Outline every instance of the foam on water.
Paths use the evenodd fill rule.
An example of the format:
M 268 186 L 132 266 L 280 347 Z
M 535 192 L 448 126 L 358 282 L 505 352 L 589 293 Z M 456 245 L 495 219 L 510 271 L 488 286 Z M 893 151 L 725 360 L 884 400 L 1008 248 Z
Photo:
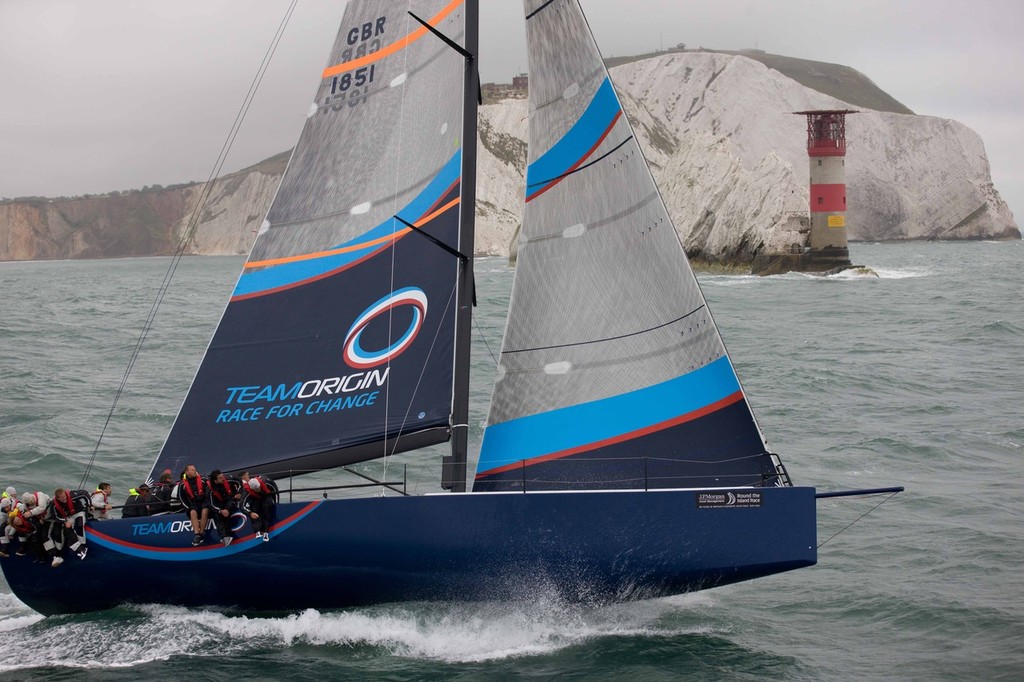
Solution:
M 671 637 L 712 633 L 703 616 L 718 603 L 707 595 L 695 594 L 658 600 L 592 608 L 568 604 L 547 596 L 527 603 L 411 604 L 322 613 L 312 609 L 296 614 L 268 617 L 153 605 L 130 607 L 111 614 L 44 618 L 21 606 L 21 614 L 0 616 L 0 631 L 23 630 L 20 647 L 0 652 L 0 673 L 40 667 L 121 668 L 183 656 L 241 656 L 255 648 L 303 645 L 320 647 L 371 648 L 394 657 L 452 663 L 480 662 L 527 656 L 540 656 L 605 637 Z M 5 602 L 18 601 L 9 595 L 3 595 Z

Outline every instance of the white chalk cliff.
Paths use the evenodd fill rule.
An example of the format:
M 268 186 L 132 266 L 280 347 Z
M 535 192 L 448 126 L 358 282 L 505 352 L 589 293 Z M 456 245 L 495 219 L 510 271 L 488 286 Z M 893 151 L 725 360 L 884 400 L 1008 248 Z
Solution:
M 807 214 L 808 188 L 805 119 L 790 112 L 812 109 L 854 108 L 863 112 L 847 117 L 847 153 L 848 235 L 854 240 L 1021 238 L 1012 215 L 993 186 L 982 139 L 967 127 L 952 120 L 889 111 L 906 109 L 857 72 L 846 67 L 768 55 L 743 55 L 694 51 L 670 53 L 613 67 L 611 75 L 688 253 L 705 261 L 747 265 L 759 251 L 783 251 L 804 238 L 798 232 Z M 0 260 L 169 255 L 191 223 L 202 192 L 198 183 L 165 188 L 149 188 L 101 196 L 53 199 L 34 197 L 0 202 Z M 527 102 L 519 98 L 481 106 L 479 120 L 476 253 L 507 256 L 521 220 L 527 143 Z M 284 153 L 218 180 L 198 216 L 200 224 L 188 246 L 189 254 L 247 254 L 273 197 L 288 154 Z M 818 90 L 842 94 L 852 101 L 844 102 Z M 818 88 L 805 87 L 782 71 Z
M 875 111 L 844 102 L 807 87 L 756 60 L 739 55 L 704 52 L 676 52 L 612 68 L 611 75 L 688 253 L 712 262 L 746 263 L 761 249 L 780 250 L 803 239 L 796 231 L 808 209 L 808 162 L 806 152 L 806 119 L 790 112 L 814 109 L 856 109 L 862 112 L 847 117 L 847 151 L 848 233 L 851 240 L 1021 238 L 1011 213 L 993 186 L 982 139 L 957 121 L 926 116 Z M 527 108 L 524 100 L 506 100 L 480 108 L 478 252 L 505 254 L 521 215 Z

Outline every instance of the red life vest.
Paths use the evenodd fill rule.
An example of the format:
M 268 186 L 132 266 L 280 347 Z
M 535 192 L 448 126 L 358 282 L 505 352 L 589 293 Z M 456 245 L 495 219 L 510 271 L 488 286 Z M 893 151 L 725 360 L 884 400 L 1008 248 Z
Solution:
M 57 512 L 66 519 L 73 515 L 75 513 L 74 506 L 70 493 L 66 492 L 65 495 L 65 502 L 63 503 L 55 496 L 53 500 L 54 506 Z
M 16 511 L 10 519 L 10 522 L 17 532 L 24 535 L 28 535 L 35 531 L 35 527 L 20 511 Z
M 211 493 L 215 500 L 219 504 L 223 504 L 228 501 L 233 497 L 233 492 L 230 484 L 226 478 L 225 478 L 221 484 L 210 482 L 211 489 Z
M 197 483 L 197 490 L 193 491 L 190 481 L 186 476 L 183 480 L 182 485 L 187 495 L 190 500 L 196 499 L 204 493 L 203 480 L 201 476 L 197 475 L 194 479 Z
M 251 495 L 257 499 L 261 499 L 272 492 L 263 480 L 258 476 L 250 478 L 249 485 L 249 490 Z M 250 487 L 254 480 L 258 485 L 258 490 L 254 490 Z

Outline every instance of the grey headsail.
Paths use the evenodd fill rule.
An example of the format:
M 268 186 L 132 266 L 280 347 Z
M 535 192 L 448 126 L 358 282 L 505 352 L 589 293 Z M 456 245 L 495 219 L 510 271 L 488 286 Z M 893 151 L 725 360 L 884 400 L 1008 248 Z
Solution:
M 676 233 L 615 92 L 577 0 L 525 0 L 529 63 L 529 148 L 524 217 L 518 248 L 518 258 L 499 367 L 473 490 L 609 489 L 762 485 L 778 485 L 779 477 Z
M 475 15 L 469 23 L 464 0 L 384 1 L 350 1 L 296 148 L 238 283 L 152 472 L 194 463 L 203 471 L 252 469 L 283 476 L 347 464 L 447 440 L 451 432 L 457 315 L 469 272 L 462 254 L 472 254 L 472 188 L 464 183 L 466 136 L 466 59 L 443 38 L 463 47 L 471 36 L 475 50 Z

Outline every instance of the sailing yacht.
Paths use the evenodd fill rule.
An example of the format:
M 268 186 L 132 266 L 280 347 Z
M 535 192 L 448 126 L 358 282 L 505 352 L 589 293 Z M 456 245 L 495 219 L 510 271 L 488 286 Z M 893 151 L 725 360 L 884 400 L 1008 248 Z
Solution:
M 734 583 L 816 563 L 815 489 L 793 486 L 780 458 L 769 451 L 577 0 L 525 0 L 529 61 L 529 155 L 518 261 L 485 436 L 474 476 L 468 472 L 469 356 L 473 285 L 478 13 L 477 0 L 351 0 L 348 5 L 306 121 L 268 215 L 150 475 L 187 466 L 271 475 L 286 492 L 303 475 L 450 442 L 437 492 L 412 496 L 386 480 L 367 498 L 281 500 L 268 542 L 258 541 L 243 514 L 234 519 L 236 541 L 224 547 L 210 528 L 205 545 L 193 547 L 191 527 L 182 514 L 88 523 L 88 557 L 52 571 L 12 557 L 0 563 L 16 596 L 44 615 L 104 609 L 126 602 L 275 609 L 338 608 L 395 601 L 517 598 L 544 586 L 568 599 L 613 600 L 641 599 Z

